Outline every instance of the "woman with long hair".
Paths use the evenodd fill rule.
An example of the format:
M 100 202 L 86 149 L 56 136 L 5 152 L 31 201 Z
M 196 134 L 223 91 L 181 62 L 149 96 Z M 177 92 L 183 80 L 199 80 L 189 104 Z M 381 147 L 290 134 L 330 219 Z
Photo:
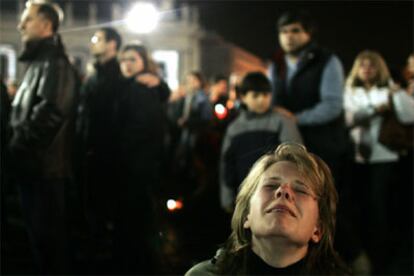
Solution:
M 159 187 L 160 163 L 161 163 L 164 143 L 164 123 L 162 103 L 169 94 L 169 88 L 158 75 L 156 69 L 145 47 L 139 44 L 127 44 L 121 50 L 119 56 L 121 70 L 124 80 L 118 92 L 120 94 L 116 116 L 116 131 L 117 135 L 115 143 L 118 149 L 116 163 L 119 173 L 114 197 L 116 197 L 116 209 L 114 217 L 114 257 L 117 266 L 115 272 L 122 274 L 128 273 L 137 274 L 152 274 L 157 272 L 159 259 L 158 252 L 159 243 L 154 206 L 154 200 L 155 194 Z
M 257 161 L 241 185 L 239 192 L 236 199 L 236 204 L 231 223 L 232 232 L 224 246 L 212 260 L 202 262 L 191 269 L 186 275 L 262 275 L 266 274 L 281 275 L 290 275 L 297 274 L 302 275 L 317 274 L 321 275 L 346 274 L 347 269 L 333 248 L 337 198 L 337 194 L 329 168 L 319 157 L 307 151 L 304 146 L 292 143 L 283 143 L 275 151 L 265 155 Z
M 403 93 L 397 96 L 404 96 L 405 91 L 398 92 L 392 81 L 389 70 L 383 58 L 378 52 L 366 50 L 358 54 L 355 60 L 346 82 L 344 98 L 344 106 L 347 125 L 350 129 L 350 135 L 355 147 L 354 161 L 355 159 L 354 174 L 358 176 L 352 184 L 353 194 L 359 202 L 360 214 L 360 227 L 363 241 L 373 264 L 373 273 L 384 273 L 385 266 L 389 261 L 388 249 L 390 244 L 387 238 L 390 234 L 391 216 L 389 216 L 392 205 L 390 192 L 397 189 L 394 183 L 396 166 L 399 156 L 397 152 L 390 149 L 379 141 L 381 125 L 384 119 L 384 115 L 392 109 L 396 109 L 395 101 L 398 93 Z

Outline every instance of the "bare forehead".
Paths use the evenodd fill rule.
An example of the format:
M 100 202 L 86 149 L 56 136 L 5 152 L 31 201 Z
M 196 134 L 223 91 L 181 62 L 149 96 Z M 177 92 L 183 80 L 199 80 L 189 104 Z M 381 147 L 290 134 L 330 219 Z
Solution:
M 301 174 L 296 164 L 290 161 L 278 161 L 267 168 L 264 173 L 265 175 L 280 174 L 290 174 L 297 175 L 299 176 Z
M 365 57 L 363 58 L 362 58 L 360 63 L 362 64 L 360 65 L 373 66 L 375 65 L 375 60 L 369 57 Z
M 128 49 L 130 50 L 123 51 L 121 54 L 122 56 L 126 56 L 131 57 L 131 56 L 139 58 L 141 58 L 140 54 L 136 51 L 132 49 Z
M 271 165 L 263 174 L 261 180 L 262 183 L 268 180 L 275 180 L 279 179 L 283 180 L 287 178 L 291 180 L 296 180 L 309 185 L 309 186 L 313 186 L 310 182 L 309 178 L 305 173 L 301 171 L 295 163 L 288 161 L 280 161 Z
M 99 38 L 103 38 L 101 39 L 105 38 L 105 33 L 104 32 L 99 30 L 100 31 L 96 31 L 93 36 L 95 36 Z

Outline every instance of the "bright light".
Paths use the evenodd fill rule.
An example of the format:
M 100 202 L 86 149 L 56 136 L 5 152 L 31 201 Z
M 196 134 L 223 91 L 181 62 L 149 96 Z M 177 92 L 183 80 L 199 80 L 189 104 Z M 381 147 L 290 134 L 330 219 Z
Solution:
M 170 210 L 174 210 L 176 207 L 176 201 L 171 199 L 167 201 L 167 208 Z
M 177 200 L 169 199 L 167 202 L 167 207 L 170 212 L 173 212 L 177 210 L 182 209 L 183 205 L 182 201 L 181 200 Z
M 228 112 L 224 105 L 220 104 L 216 104 L 214 108 L 215 109 L 215 113 L 216 115 L 220 120 L 223 119 L 227 116 Z
M 98 41 L 98 37 L 97 36 L 93 36 L 91 39 L 91 43 L 96 44 Z
M 154 30 L 157 25 L 159 18 L 159 13 L 153 4 L 149 3 L 136 3 L 127 15 L 126 18 L 126 24 L 130 30 L 139 33 L 148 33 Z

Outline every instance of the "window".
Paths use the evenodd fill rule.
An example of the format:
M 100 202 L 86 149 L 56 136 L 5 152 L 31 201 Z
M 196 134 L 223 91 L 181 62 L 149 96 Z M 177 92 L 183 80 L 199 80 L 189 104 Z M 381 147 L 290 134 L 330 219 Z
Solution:
M 4 80 L 11 81 L 9 80 L 14 81 L 16 78 L 16 52 L 12 46 L 10 45 L 0 44 L 0 74 Z
M 172 50 L 157 50 L 153 52 L 152 56 L 159 65 L 160 71 L 161 69 L 161 74 L 164 79 L 172 90 L 178 88 L 178 76 L 179 60 L 179 56 L 178 51 Z

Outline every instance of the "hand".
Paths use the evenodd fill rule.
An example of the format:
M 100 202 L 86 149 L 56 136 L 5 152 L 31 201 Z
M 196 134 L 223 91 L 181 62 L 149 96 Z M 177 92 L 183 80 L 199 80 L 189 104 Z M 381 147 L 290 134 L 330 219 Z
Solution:
M 396 92 L 401 90 L 401 86 L 399 84 L 395 83 L 394 83 L 390 85 L 390 94 L 396 93 Z
M 386 111 L 390 110 L 390 104 L 388 103 L 386 103 L 375 107 L 375 112 L 378 114 L 384 113 Z
M 296 124 L 297 120 L 296 116 L 292 112 L 285 108 L 280 106 L 277 106 L 273 108 L 273 111 L 277 112 L 292 120 L 293 120 Z
M 176 90 L 172 91 L 172 93 L 170 95 L 169 102 L 174 102 L 179 100 L 185 97 L 186 95 L 184 88 L 181 86 L 179 86 Z
M 177 124 L 181 127 L 183 127 L 185 125 L 187 120 L 181 117 L 182 118 L 180 118 L 177 120 Z
M 149 73 L 145 73 L 137 76 L 136 79 L 138 82 L 143 84 L 150 88 L 158 86 L 160 83 L 160 78 L 157 76 L 153 74 Z

